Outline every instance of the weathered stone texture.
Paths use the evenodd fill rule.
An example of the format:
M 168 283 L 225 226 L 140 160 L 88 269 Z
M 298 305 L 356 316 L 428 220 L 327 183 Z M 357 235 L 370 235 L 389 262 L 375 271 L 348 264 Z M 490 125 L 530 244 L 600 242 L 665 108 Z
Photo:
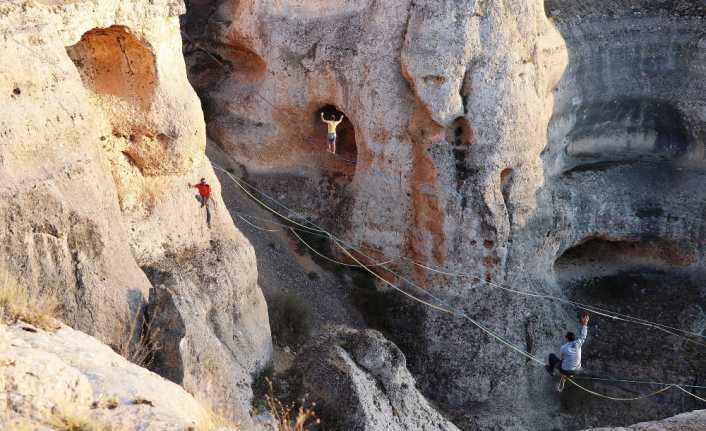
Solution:
M 189 39 L 185 46 L 189 76 L 204 102 L 209 137 L 239 163 L 262 188 L 353 241 L 395 258 L 399 254 L 426 264 L 469 273 L 477 277 L 455 278 L 431 275 L 401 259 L 396 268 L 516 344 L 541 357 L 558 348 L 565 330 L 574 330 L 576 309 L 503 293 L 478 280 L 511 283 L 515 288 L 598 304 L 690 331 L 703 332 L 704 198 L 704 72 L 703 10 L 699 2 L 547 1 L 251 1 L 189 1 L 183 27 Z M 415 316 L 405 327 L 387 328 L 386 336 L 401 346 L 423 393 L 465 429 L 574 429 L 599 424 L 623 424 L 670 415 L 699 406 L 676 393 L 627 406 L 611 404 L 568 389 L 560 398 L 544 372 L 457 318 L 410 306 Z M 699 349 L 650 329 L 594 318 L 584 358 L 586 369 L 595 374 L 699 382 L 704 363 Z M 356 147 L 354 167 L 325 152 L 324 128 L 317 116 L 328 105 L 333 105 L 350 119 Z M 594 389 L 614 394 L 631 394 L 641 389 L 596 385 Z
M 62 299 L 61 319 L 115 347 L 123 342 L 148 300 L 152 284 L 142 269 L 159 267 L 176 281 L 167 287 L 176 304 L 188 303 L 192 308 L 178 308 L 185 327 L 182 339 L 170 341 L 190 348 L 171 351 L 184 365 L 184 387 L 247 422 L 251 394 L 249 380 L 270 359 L 271 345 L 265 304 L 257 283 L 254 254 L 248 241 L 236 230 L 220 199 L 220 187 L 204 153 L 205 128 L 198 98 L 187 81 L 182 54 L 178 15 L 185 11 L 182 1 L 10 1 L 0 4 L 0 47 L 4 55 L 0 71 L 0 178 L 0 232 L 3 266 L 27 288 L 56 293 Z M 213 185 L 212 228 L 206 227 L 205 214 L 196 201 L 195 190 L 186 187 L 204 177 Z M 220 366 L 205 369 L 196 357 L 215 354 Z
M 416 383 L 407 369 L 404 354 L 391 342 L 378 332 L 373 330 L 358 331 L 340 327 L 330 327 L 329 333 L 318 337 L 308 344 L 298 356 L 294 367 L 301 379 L 301 390 L 311 395 L 317 403 L 317 409 L 327 427 L 344 430 L 435 430 L 458 431 L 456 427 L 437 412 L 415 388 Z
M 25 323 L 7 327 L 0 323 L 0 425 L 1 429 L 55 429 L 65 420 L 70 420 L 77 426 L 85 422 L 92 424 L 90 429 L 153 430 L 172 430 L 199 429 L 207 424 L 210 413 L 182 388 L 141 367 L 131 363 L 94 338 L 64 326 L 54 333 L 37 330 L 27 331 Z

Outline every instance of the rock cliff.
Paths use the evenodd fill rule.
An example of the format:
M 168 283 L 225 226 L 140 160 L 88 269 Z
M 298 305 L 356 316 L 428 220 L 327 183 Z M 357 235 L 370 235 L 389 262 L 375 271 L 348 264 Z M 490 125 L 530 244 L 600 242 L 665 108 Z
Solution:
M 219 421 L 214 413 L 201 405 L 182 388 L 128 361 L 94 338 L 64 326 L 54 333 L 38 330 L 27 324 L 22 323 L 10 326 L 0 325 L 0 427 L 5 430 L 93 429 L 150 430 L 226 430 L 226 423 Z
M 178 16 L 185 11 L 182 1 L 115 1 L 11 0 L 0 4 L 0 45 L 4 56 L 0 70 L 0 87 L 4 102 L 0 108 L 0 233 L 3 265 L 20 284 L 35 292 L 56 294 L 61 300 L 61 318 L 71 326 L 95 336 L 114 347 L 139 338 L 140 327 L 152 328 L 144 334 L 163 347 L 154 360 L 155 369 L 216 408 L 227 410 L 234 418 L 248 424 L 252 377 L 270 360 L 271 346 L 266 305 L 259 289 L 253 249 L 233 224 L 221 200 L 219 184 L 204 153 L 205 129 L 199 100 L 187 81 L 181 48 Z M 211 228 L 188 183 L 196 182 L 204 176 L 214 187 Z
M 626 427 L 608 428 L 592 428 L 593 431 L 697 431 L 706 428 L 706 411 L 701 410 L 682 414 L 659 421 L 647 422 L 643 422 Z
M 700 334 L 704 332 L 704 195 L 705 79 L 704 9 L 699 1 L 567 1 L 337 0 L 191 0 L 182 21 L 189 78 L 203 101 L 209 139 L 235 161 L 258 186 L 380 259 L 394 258 L 393 268 L 532 354 L 543 356 L 559 348 L 564 331 L 575 329 L 576 310 L 554 303 L 511 295 L 493 288 L 487 282 L 508 283 L 515 288 L 598 305 Z M 544 372 L 457 318 L 402 301 L 386 307 L 387 320 L 375 322 L 402 350 L 421 390 L 462 429 L 574 429 L 598 425 L 623 425 L 699 407 L 696 403 L 675 392 L 629 405 L 606 402 L 571 389 L 558 396 Z M 702 348 L 646 328 L 596 317 L 591 326 L 583 366 L 595 375 L 703 383 Z M 319 113 L 343 112 L 337 157 L 326 153 L 325 132 Z M 642 391 L 640 387 L 593 384 L 593 390 L 626 397 Z M 473 275 L 463 278 L 431 274 L 412 262 Z
M 375 330 L 357 331 L 339 327 L 329 327 L 327 333 L 316 338 L 305 347 L 297 359 L 295 368 L 300 377 L 299 386 L 301 391 L 310 394 L 317 402 L 317 408 L 327 429 L 366 430 L 428 430 L 458 431 L 457 427 L 440 415 L 416 389 L 416 383 L 406 367 L 405 357 L 397 347 Z

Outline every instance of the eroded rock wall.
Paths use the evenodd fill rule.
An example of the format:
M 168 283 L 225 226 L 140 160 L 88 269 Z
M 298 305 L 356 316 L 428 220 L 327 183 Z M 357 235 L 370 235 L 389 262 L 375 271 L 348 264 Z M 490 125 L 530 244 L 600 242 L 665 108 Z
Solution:
M 631 2 L 513 1 L 223 1 L 190 1 L 182 25 L 189 39 L 185 47 L 190 79 L 204 101 L 209 138 L 246 168 L 250 178 L 279 198 L 362 247 L 473 276 L 463 278 L 434 275 L 401 258 L 394 267 L 520 347 L 540 357 L 558 349 L 566 330 L 575 330 L 576 309 L 501 292 L 486 282 L 509 283 L 513 288 L 597 304 L 694 332 L 704 331 L 702 273 L 704 254 L 703 214 L 704 80 L 703 10 L 697 2 Z M 423 392 L 465 429 L 571 429 L 600 424 L 625 424 L 665 416 L 697 406 L 676 393 L 621 408 L 570 389 L 559 397 L 543 371 L 461 320 L 410 303 L 413 317 L 385 333 L 402 348 Z M 676 337 L 595 317 L 583 361 L 592 374 L 618 376 L 652 376 L 660 380 L 698 381 L 704 364 L 698 349 Z M 325 127 L 316 116 L 326 105 L 333 105 L 351 120 L 357 149 L 354 166 L 325 152 Z M 633 394 L 641 388 L 594 385 L 593 389 L 613 394 Z
M 2 389 L 0 413 L 0 427 L 9 430 L 33 429 L 37 430 L 78 427 L 98 429 L 119 427 L 125 430 L 181 430 L 213 427 L 213 413 L 201 405 L 182 388 L 139 366 L 131 363 L 94 338 L 65 326 L 54 332 L 38 330 L 24 323 L 8 326 L 0 323 L 0 385 Z
M 182 364 L 181 379 L 173 379 L 198 397 L 248 423 L 251 377 L 268 362 L 271 350 L 266 307 L 257 283 L 254 254 L 247 240 L 236 230 L 222 203 L 219 185 L 204 153 L 205 129 L 199 102 L 186 77 L 181 48 L 178 15 L 185 11 L 181 1 L 9 1 L 0 6 L 3 60 L 0 84 L 5 102 L 2 107 L 0 162 L 3 262 L 11 276 L 30 289 L 56 293 L 61 299 L 61 319 L 115 347 L 129 341 L 131 329 L 140 328 L 143 307 L 152 299 L 150 310 L 166 308 L 157 298 L 175 304 L 172 311 L 185 325 L 181 335 L 159 325 L 167 320 L 160 315 L 148 316 L 161 335 L 154 341 L 174 347 L 171 359 Z M 211 228 L 207 227 L 205 214 L 188 183 L 196 183 L 203 176 L 214 187 Z

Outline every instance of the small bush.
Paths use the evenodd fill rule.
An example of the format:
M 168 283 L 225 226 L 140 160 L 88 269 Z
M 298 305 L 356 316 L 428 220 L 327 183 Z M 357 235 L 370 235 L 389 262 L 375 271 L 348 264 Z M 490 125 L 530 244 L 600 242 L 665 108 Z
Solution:
M 270 364 L 261 371 L 253 378 L 252 387 L 252 392 L 253 396 L 252 403 L 252 409 L 256 412 L 261 412 L 267 408 L 265 401 L 268 391 L 269 385 L 275 373 L 274 365 Z
M 155 353 L 161 349 L 161 346 L 157 340 L 159 333 L 159 328 L 152 327 L 151 322 L 144 318 L 144 313 L 136 313 L 134 317 L 130 319 L 131 323 L 124 331 L 122 338 L 117 346 L 114 346 L 114 350 L 126 359 L 135 364 L 148 369 L 154 358 Z
M 283 291 L 279 291 L 272 295 L 268 302 L 268 307 L 270 324 L 273 340 L 279 345 L 288 345 L 293 347 L 297 347 L 304 343 L 309 336 L 311 328 L 311 307 L 296 295 Z
M 297 408 L 294 403 L 289 404 L 285 404 L 275 397 L 271 381 L 267 380 L 269 388 L 269 393 L 266 397 L 267 405 L 272 416 L 273 426 L 276 431 L 306 431 L 310 425 L 318 424 L 321 422 L 316 417 L 313 407 L 315 407 L 315 403 L 311 403 L 311 408 L 305 407 L 306 403 L 306 399 L 302 399 L 300 406 Z
M 55 317 L 59 302 L 55 295 L 47 293 L 37 294 L 30 291 L 20 286 L 5 273 L 1 278 L 5 281 L 0 287 L 0 318 L 8 323 L 13 323 L 17 321 L 22 321 L 44 330 L 51 331 L 58 329 L 61 326 Z
M 46 421 L 47 425 L 57 431 L 111 431 L 111 427 L 107 423 L 102 423 L 91 417 L 87 410 L 67 401 L 65 404 L 61 404 L 54 407 L 51 415 Z
M 154 403 L 151 401 L 143 397 L 138 396 L 130 402 L 134 405 L 147 405 L 151 407 L 154 407 Z
M 253 399 L 254 403 L 256 400 L 263 399 L 268 392 L 268 383 L 272 380 L 274 373 L 274 366 L 270 364 L 259 372 L 253 379 L 252 387 L 253 395 Z

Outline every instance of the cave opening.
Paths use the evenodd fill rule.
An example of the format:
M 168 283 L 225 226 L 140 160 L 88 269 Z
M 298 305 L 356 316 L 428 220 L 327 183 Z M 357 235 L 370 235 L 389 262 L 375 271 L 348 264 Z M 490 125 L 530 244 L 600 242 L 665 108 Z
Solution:
M 146 111 L 150 109 L 155 89 L 156 75 L 155 59 L 149 48 L 130 32 L 128 28 L 121 26 L 113 26 L 106 28 L 95 28 L 83 34 L 79 42 L 66 48 L 67 53 L 75 65 L 85 86 L 95 94 L 104 99 L 106 104 L 113 104 L 118 101 L 133 107 L 138 107 Z
M 156 59 L 149 45 L 140 39 L 127 27 L 115 25 L 105 28 L 94 28 L 84 33 L 78 42 L 65 48 L 68 56 L 74 64 L 88 95 L 88 99 L 97 111 L 105 113 L 101 117 L 99 146 L 108 158 L 118 194 L 118 202 L 122 210 L 144 215 L 150 214 L 155 204 L 155 196 L 145 187 L 145 176 L 162 174 L 170 159 L 164 156 L 164 150 L 170 146 L 170 138 L 153 130 L 150 117 L 153 107 L 157 83 Z
M 315 146 L 332 159 L 331 166 L 344 173 L 352 176 L 355 170 L 358 154 L 355 129 L 349 117 L 343 112 L 333 105 L 327 104 L 314 112 L 314 121 L 318 124 L 317 130 L 325 129 L 325 125 L 321 121 L 321 113 L 327 120 L 338 119 L 343 115 L 343 119 L 336 129 L 337 136 L 336 147 L 336 154 L 331 154 L 327 152 L 326 133 L 317 133 L 317 138 L 315 141 Z M 340 168 L 340 164 L 347 165 L 347 167 Z
M 625 271 L 646 270 L 666 270 L 688 266 L 696 261 L 696 257 L 688 246 L 671 241 L 648 237 L 638 238 L 632 240 L 595 237 L 589 237 L 564 251 L 556 260 L 554 264 L 555 273 L 562 279 L 579 278 L 585 278 L 591 275 L 608 275 Z

